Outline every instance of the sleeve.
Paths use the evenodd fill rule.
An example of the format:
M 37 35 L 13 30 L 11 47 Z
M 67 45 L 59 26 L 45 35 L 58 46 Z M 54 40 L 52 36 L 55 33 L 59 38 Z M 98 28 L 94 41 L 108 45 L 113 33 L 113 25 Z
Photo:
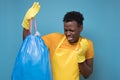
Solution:
M 42 36 L 42 40 L 43 39 L 45 43 L 49 50 L 52 46 L 55 46 L 58 42 L 59 38 L 61 38 L 61 37 L 60 33 L 50 33 L 52 34 L 47 34 L 49 35 Z
M 52 44 L 52 38 L 51 40 L 52 36 L 51 34 L 47 34 L 49 35 L 42 36 L 42 40 L 43 39 L 45 43 L 49 50 L 50 47 L 51 42 Z
M 88 45 L 89 43 L 88 49 L 86 53 L 86 59 L 89 59 L 94 58 L 94 49 L 93 44 L 91 40 L 88 40 Z

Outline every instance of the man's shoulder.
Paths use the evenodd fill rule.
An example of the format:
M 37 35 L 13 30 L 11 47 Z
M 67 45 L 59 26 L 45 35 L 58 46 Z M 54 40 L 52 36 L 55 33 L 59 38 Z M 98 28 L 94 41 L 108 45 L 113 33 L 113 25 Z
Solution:
M 81 39 L 85 39 L 89 42 L 87 43 L 93 43 L 91 39 L 81 36 L 83 38 Z
M 56 33 L 52 33 L 42 36 L 42 38 L 44 38 L 55 39 L 59 39 L 63 37 L 65 35 L 58 32 L 54 32 Z

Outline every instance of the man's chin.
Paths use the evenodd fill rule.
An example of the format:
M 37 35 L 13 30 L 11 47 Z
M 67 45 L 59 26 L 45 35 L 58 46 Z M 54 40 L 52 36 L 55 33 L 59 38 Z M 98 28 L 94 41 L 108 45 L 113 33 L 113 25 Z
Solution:
M 68 41 L 70 44 L 77 43 L 77 41 L 75 40 L 68 40 Z
M 72 40 L 68 40 L 68 42 L 72 44 L 73 43 L 74 43 L 76 42 Z

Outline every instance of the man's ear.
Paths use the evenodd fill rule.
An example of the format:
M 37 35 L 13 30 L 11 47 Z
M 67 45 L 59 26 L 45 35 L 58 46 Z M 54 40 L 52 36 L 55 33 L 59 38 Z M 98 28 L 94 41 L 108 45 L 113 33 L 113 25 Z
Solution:
M 80 25 L 79 28 L 79 29 L 81 33 L 83 29 L 83 25 Z

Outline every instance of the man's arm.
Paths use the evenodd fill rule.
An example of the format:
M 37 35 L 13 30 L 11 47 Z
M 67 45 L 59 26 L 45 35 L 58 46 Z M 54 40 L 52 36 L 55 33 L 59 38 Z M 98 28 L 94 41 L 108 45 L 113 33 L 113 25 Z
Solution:
M 83 76 L 85 78 L 87 78 L 92 74 L 93 70 L 93 57 L 92 59 L 88 59 L 81 63 L 78 63 L 80 72 Z
M 30 25 L 30 20 L 32 19 L 36 16 L 40 9 L 40 6 L 38 2 L 34 2 L 32 6 L 30 7 L 26 13 L 22 23 L 23 31 L 23 41 L 26 37 L 26 36 L 30 34 L 30 29 L 29 31 Z
M 26 37 L 26 36 L 30 34 L 30 30 L 25 30 L 27 29 L 23 28 L 23 41 Z

